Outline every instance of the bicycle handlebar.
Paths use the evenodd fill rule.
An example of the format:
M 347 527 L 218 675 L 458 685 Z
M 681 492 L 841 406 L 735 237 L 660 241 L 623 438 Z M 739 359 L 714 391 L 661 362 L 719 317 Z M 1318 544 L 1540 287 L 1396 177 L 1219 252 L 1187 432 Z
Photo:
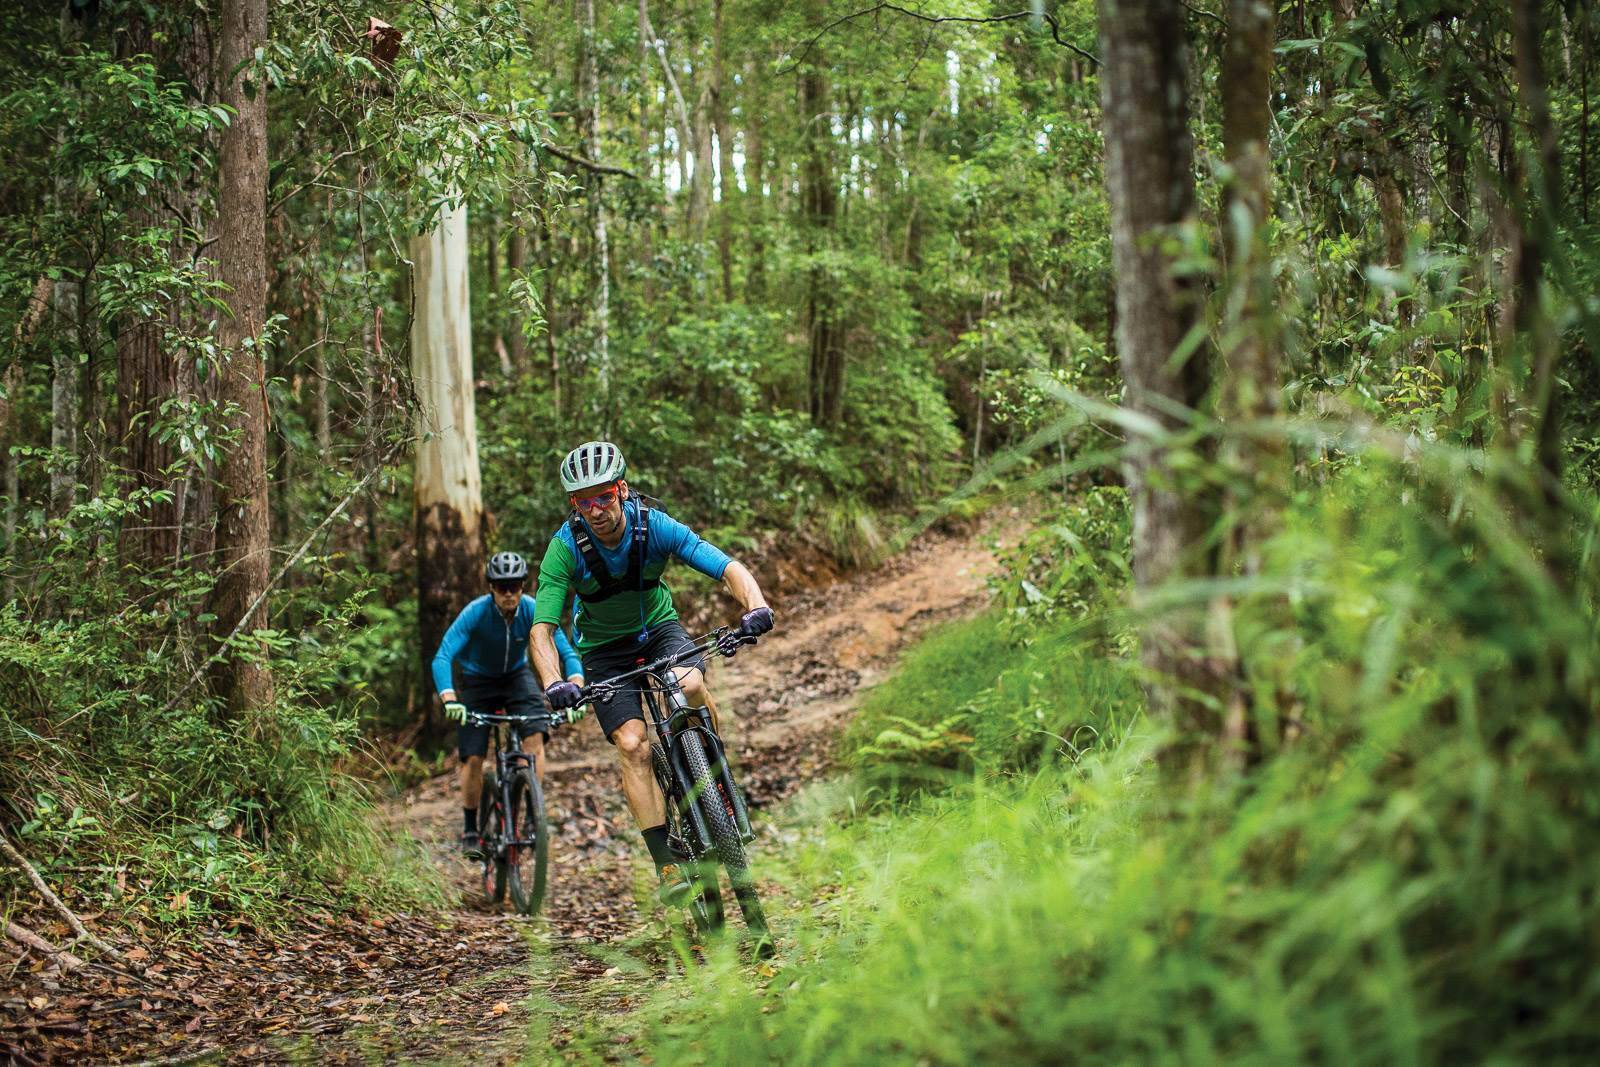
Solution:
M 494 724 L 541 723 L 550 720 L 553 725 L 570 724 L 579 720 L 576 715 L 577 709 L 553 710 L 547 714 L 521 715 L 508 715 L 501 713 L 484 713 L 468 711 L 463 721 L 466 725 L 479 726 Z
M 696 640 L 692 645 L 661 657 L 654 661 L 612 678 L 586 686 L 581 691 L 581 703 L 607 704 L 626 684 L 644 675 L 660 674 L 704 653 L 715 652 L 720 655 L 731 656 L 733 652 L 723 652 L 722 639 L 731 634 L 735 639 L 734 648 L 757 643 L 758 637 L 736 631 L 733 627 L 721 626 Z

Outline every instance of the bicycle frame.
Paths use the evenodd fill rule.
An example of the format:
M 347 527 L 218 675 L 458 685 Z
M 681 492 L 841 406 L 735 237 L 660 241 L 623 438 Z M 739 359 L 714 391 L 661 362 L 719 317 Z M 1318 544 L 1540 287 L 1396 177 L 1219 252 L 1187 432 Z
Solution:
M 637 681 L 649 719 L 648 726 L 666 754 L 674 781 L 661 784 L 693 832 L 696 860 L 702 858 L 711 849 L 711 835 L 693 794 L 694 777 L 686 766 L 681 750 L 681 739 L 692 731 L 703 739 L 708 761 L 730 800 L 734 820 L 741 837 L 748 842 L 754 838 L 743 796 L 734 783 L 723 743 L 711 723 L 709 708 L 689 706 L 675 669 L 688 660 L 719 649 L 718 639 L 728 632 L 720 628 L 691 646 L 589 688 L 593 699 L 606 702 L 626 685 Z M 755 638 L 740 638 L 739 644 L 754 643 Z
M 477 725 L 487 725 L 490 730 L 489 742 L 495 753 L 496 786 L 499 792 L 499 802 L 503 811 L 509 812 L 511 808 L 512 777 L 516 770 L 526 768 L 532 773 L 536 771 L 534 756 L 522 751 L 513 731 L 506 731 L 510 737 L 503 740 L 502 727 L 521 720 L 516 716 L 507 716 L 501 713 L 491 715 L 469 713 L 467 721 Z M 504 838 L 497 842 L 495 856 L 505 855 L 510 848 L 532 846 L 537 843 L 530 839 Z

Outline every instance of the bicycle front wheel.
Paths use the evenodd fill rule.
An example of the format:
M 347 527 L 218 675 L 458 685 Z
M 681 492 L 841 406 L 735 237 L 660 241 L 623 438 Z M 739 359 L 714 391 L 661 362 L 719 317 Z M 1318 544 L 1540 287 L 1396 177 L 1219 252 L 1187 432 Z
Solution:
M 536 914 L 542 905 L 547 883 L 549 837 L 542 790 L 535 776 L 526 769 L 516 772 L 512 780 L 508 841 L 518 842 L 506 847 L 506 861 L 512 902 L 519 913 L 526 915 Z
M 748 928 L 765 939 L 769 938 L 768 928 L 735 816 L 731 798 L 727 794 L 721 776 L 712 774 L 701 737 L 695 731 L 688 731 L 680 738 L 687 768 L 694 781 L 692 793 L 705 818 L 716 854 L 726 871 Z

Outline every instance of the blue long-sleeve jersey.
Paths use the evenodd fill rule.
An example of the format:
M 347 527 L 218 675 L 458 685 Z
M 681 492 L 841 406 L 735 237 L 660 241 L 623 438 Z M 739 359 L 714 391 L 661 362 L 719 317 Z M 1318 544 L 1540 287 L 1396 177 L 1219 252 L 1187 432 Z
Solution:
M 467 604 L 449 627 L 432 661 L 432 671 L 437 690 L 441 693 L 452 688 L 451 664 L 458 661 L 465 672 L 482 677 L 499 678 L 523 667 L 527 662 L 527 646 L 534 619 L 535 600 L 532 596 L 522 595 L 515 615 L 508 619 L 499 611 L 491 594 L 485 594 Z M 561 660 L 563 678 L 582 673 L 581 660 L 561 627 L 555 626 L 555 643 Z

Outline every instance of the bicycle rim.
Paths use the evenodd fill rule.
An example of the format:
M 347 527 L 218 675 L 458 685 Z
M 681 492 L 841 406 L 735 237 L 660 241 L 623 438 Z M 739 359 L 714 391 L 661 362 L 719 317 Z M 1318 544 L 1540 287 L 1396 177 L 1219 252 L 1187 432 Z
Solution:
M 508 846 L 506 859 L 511 897 L 514 905 L 519 912 L 526 915 L 536 914 L 542 905 L 547 883 L 549 836 L 541 787 L 532 774 L 525 770 L 517 772 L 512 781 L 509 839 L 535 842 L 531 845 Z

